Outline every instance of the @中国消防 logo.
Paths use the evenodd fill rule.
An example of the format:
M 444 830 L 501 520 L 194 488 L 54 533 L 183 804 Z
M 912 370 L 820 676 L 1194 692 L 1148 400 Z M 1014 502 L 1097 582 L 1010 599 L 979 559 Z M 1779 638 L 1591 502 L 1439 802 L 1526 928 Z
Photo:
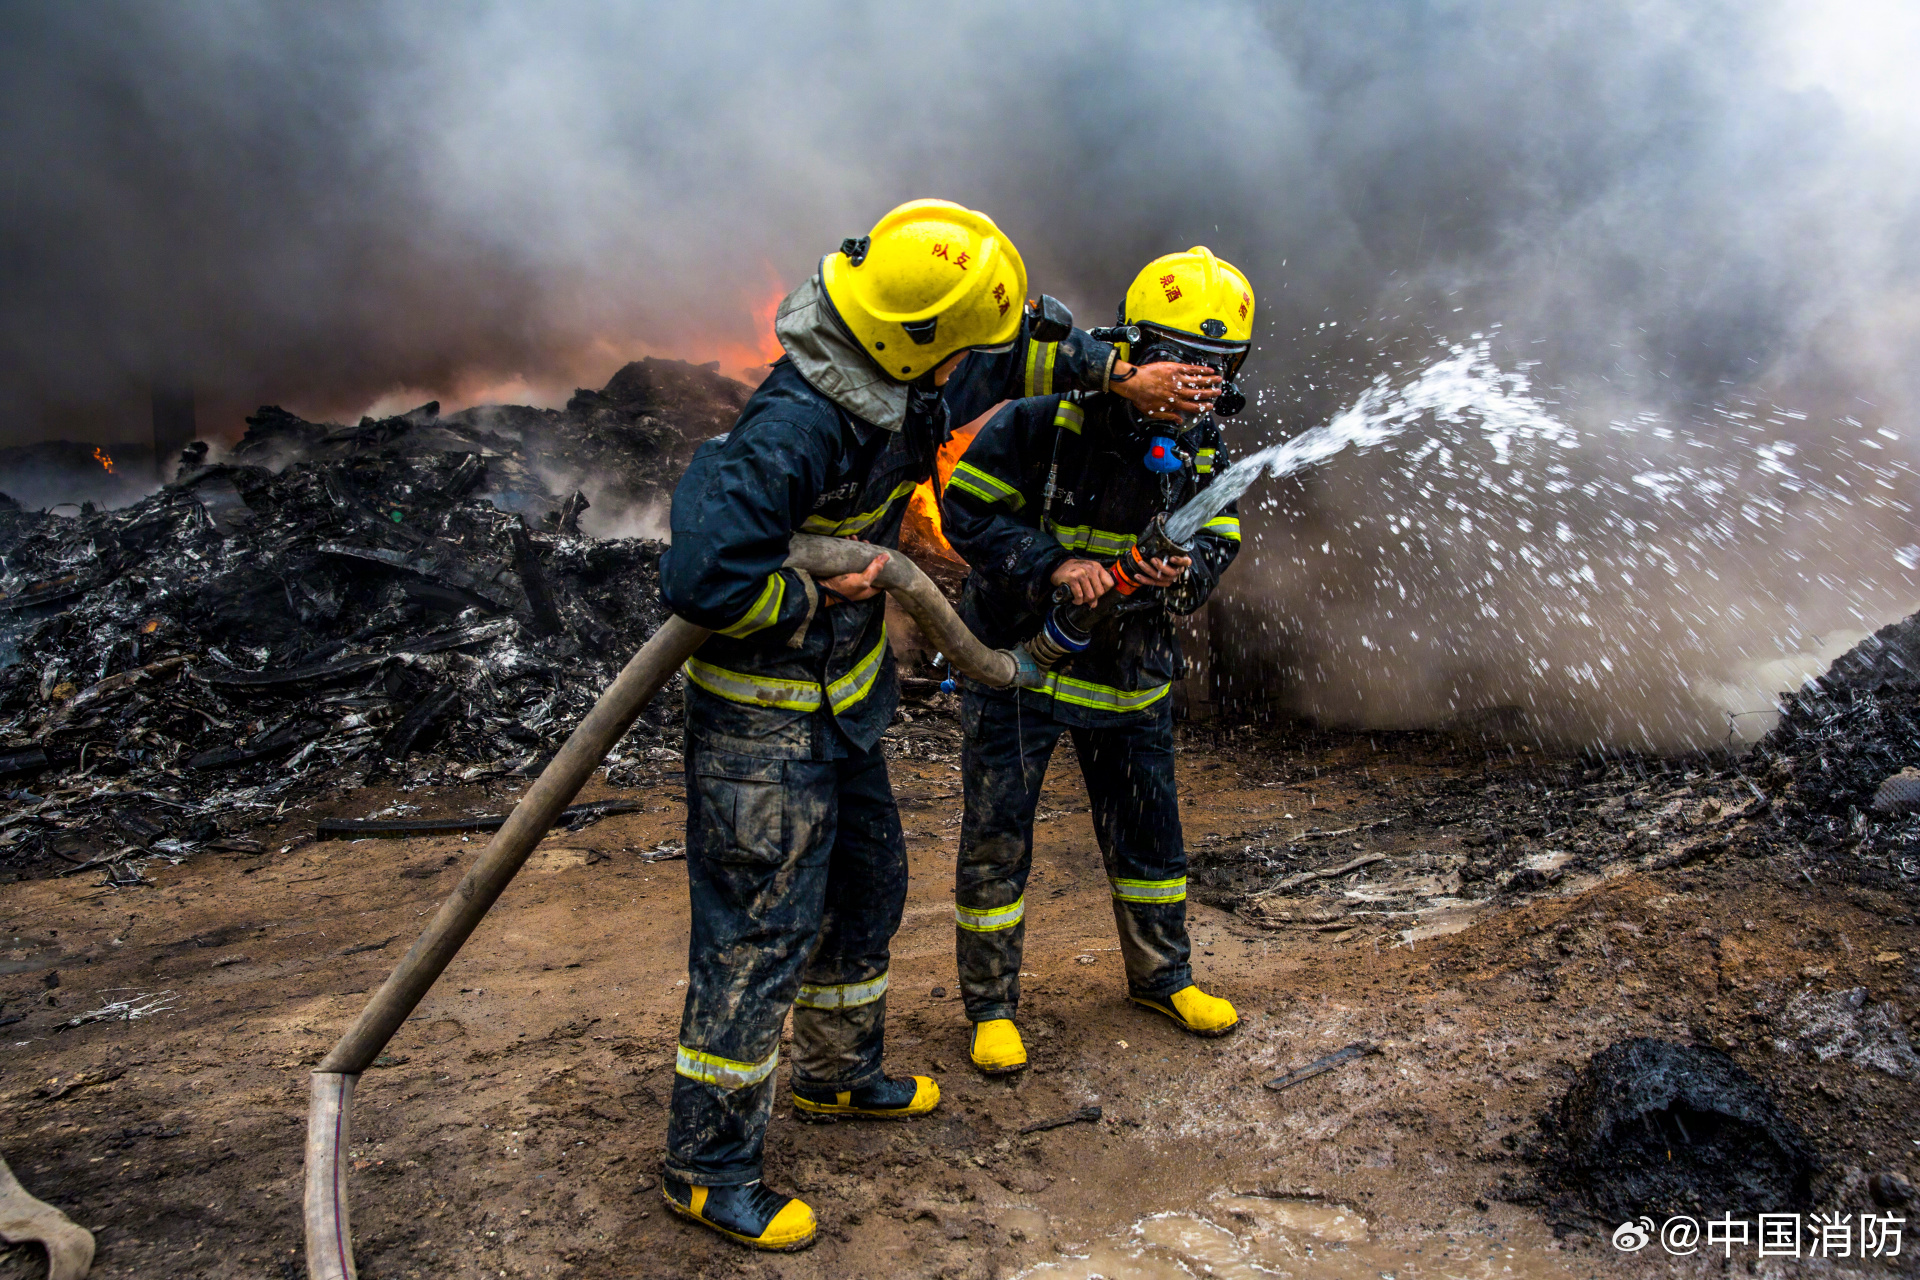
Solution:
M 1673 1216 L 1657 1227 L 1652 1217 L 1644 1216 L 1622 1222 L 1611 1233 L 1612 1246 L 1621 1253 L 1640 1253 L 1656 1241 L 1668 1255 L 1691 1256 L 1705 1245 L 1709 1252 L 1718 1248 L 1726 1259 L 1732 1257 L 1736 1247 L 1752 1248 L 1759 1257 L 1888 1258 L 1901 1256 L 1906 1219 L 1902 1214 L 1832 1212 L 1807 1213 L 1773 1212 L 1740 1219 L 1729 1213 L 1704 1222 L 1686 1215 Z

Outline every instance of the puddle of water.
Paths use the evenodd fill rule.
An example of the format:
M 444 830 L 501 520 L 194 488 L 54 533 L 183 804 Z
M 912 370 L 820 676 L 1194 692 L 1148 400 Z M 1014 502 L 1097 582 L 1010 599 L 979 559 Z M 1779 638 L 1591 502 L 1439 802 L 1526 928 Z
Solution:
M 56 967 L 62 955 L 58 943 L 50 939 L 22 936 L 0 939 L 0 976 L 34 972 Z
M 1156 1214 L 1071 1256 L 1037 1265 L 1021 1273 L 1022 1280 L 1191 1280 L 1198 1275 L 1221 1280 L 1525 1280 L 1564 1280 L 1572 1273 L 1545 1250 L 1545 1232 L 1538 1245 L 1511 1241 L 1508 1233 L 1482 1234 L 1465 1230 L 1432 1232 L 1411 1243 L 1377 1241 L 1360 1213 L 1335 1204 L 1222 1195 L 1200 1212 Z

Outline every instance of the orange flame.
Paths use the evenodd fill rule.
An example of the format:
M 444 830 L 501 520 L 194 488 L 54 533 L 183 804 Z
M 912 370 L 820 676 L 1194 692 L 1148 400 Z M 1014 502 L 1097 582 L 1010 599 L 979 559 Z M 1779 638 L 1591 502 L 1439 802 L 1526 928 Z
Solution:
M 955 561 L 965 563 L 945 537 L 933 480 L 920 483 L 910 496 L 903 535 L 915 538 Z M 944 489 L 954 469 L 979 431 L 1001 406 L 997 406 L 957 429 L 939 451 L 936 460 L 937 481 L 940 489 Z
M 111 457 L 100 448 L 96 446 L 93 452 L 94 459 L 109 473 L 115 473 L 114 463 Z

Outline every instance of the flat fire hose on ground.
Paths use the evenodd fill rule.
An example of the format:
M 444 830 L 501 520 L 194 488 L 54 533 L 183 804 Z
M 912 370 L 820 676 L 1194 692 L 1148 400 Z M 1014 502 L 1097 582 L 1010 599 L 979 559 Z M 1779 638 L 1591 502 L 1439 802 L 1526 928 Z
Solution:
M 313 1072 L 305 1161 L 304 1213 L 309 1280 L 356 1280 L 349 1228 L 347 1181 L 351 1105 L 355 1084 L 451 961 L 542 838 L 642 710 L 711 633 L 675 615 L 653 635 L 621 671 L 532 786 L 357 1019 Z M 991 650 L 970 633 L 931 581 L 902 552 L 892 550 L 875 583 L 898 601 L 961 673 L 988 686 L 1006 688 L 1030 665 L 1007 650 Z M 810 535 L 795 535 L 785 564 L 823 578 L 864 570 L 878 549 L 871 545 Z

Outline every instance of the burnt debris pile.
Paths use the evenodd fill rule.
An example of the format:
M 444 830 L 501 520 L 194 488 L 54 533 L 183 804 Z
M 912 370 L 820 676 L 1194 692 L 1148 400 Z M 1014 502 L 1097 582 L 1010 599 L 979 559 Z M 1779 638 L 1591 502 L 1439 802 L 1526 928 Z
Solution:
M 747 389 L 695 367 L 650 360 L 627 368 L 602 392 L 581 392 L 566 412 L 496 406 L 442 418 L 432 408 L 345 428 L 308 423 L 277 409 L 262 409 L 230 458 L 209 466 L 196 446 L 171 484 L 127 508 L 74 515 L 0 509 L 0 782 L 14 801 L 0 827 L 0 867 L 107 865 L 116 874 L 143 856 L 183 854 L 252 824 L 299 788 L 339 788 L 384 775 L 406 784 L 533 771 L 549 756 L 636 647 L 663 621 L 656 540 L 585 537 L 579 525 L 590 504 L 568 477 L 594 474 L 605 501 L 663 501 L 698 440 L 727 425 Z M 660 751 L 679 699 L 660 698 L 609 762 L 616 771 Z
M 1683 1213 L 1701 1221 L 1731 1205 L 1764 1213 L 1807 1209 L 1819 1162 L 1804 1136 L 1782 1113 L 1760 1083 L 1717 1049 L 1635 1037 L 1598 1052 L 1542 1124 L 1542 1141 L 1533 1153 L 1546 1195 L 1561 1214 L 1611 1224 L 1649 1215 L 1656 1224 Z
M 1875 632 L 1836 661 L 1820 679 L 1781 697 L 1782 717 L 1777 727 L 1756 749 L 1749 769 L 1766 777 L 1786 827 L 1848 877 L 1883 886 L 1912 881 L 1920 871 L 1920 613 Z

